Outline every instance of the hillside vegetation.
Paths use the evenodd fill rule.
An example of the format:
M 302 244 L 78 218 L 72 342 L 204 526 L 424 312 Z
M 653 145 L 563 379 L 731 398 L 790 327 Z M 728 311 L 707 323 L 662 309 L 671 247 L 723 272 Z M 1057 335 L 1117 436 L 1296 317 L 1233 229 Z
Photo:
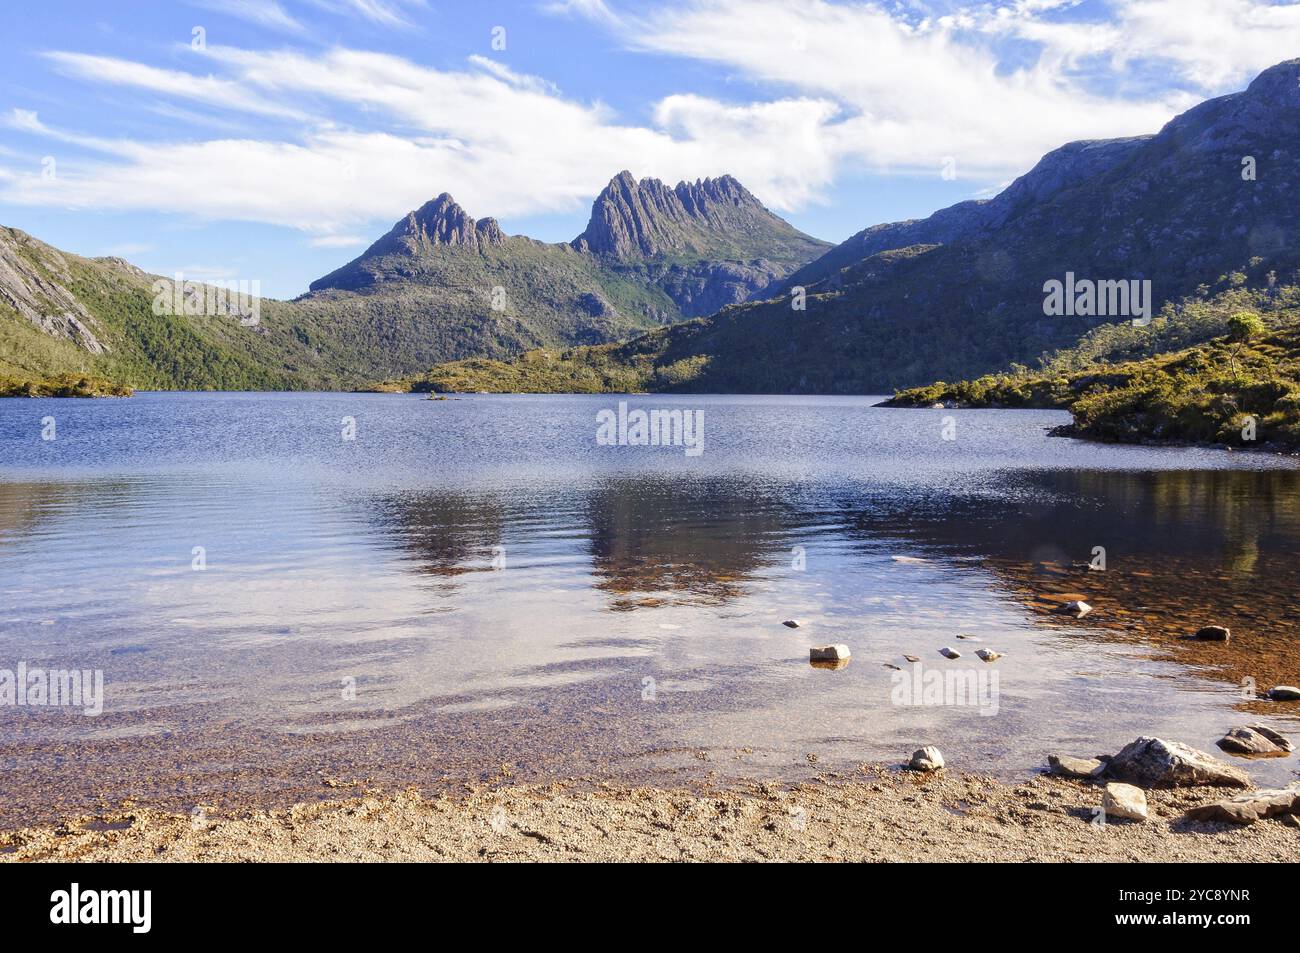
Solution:
M 1300 288 L 1290 286 L 1259 291 L 1236 289 L 1207 300 L 1194 300 L 1166 308 L 1150 326 L 1114 325 L 1096 329 L 1075 347 L 1050 355 L 1037 372 L 1026 369 L 949 384 L 944 382 L 900 391 L 888 404 L 899 406 L 1058 408 L 1070 411 L 1074 419 L 1070 433 L 1092 439 L 1127 442 L 1201 442 L 1292 450 L 1300 448 Z

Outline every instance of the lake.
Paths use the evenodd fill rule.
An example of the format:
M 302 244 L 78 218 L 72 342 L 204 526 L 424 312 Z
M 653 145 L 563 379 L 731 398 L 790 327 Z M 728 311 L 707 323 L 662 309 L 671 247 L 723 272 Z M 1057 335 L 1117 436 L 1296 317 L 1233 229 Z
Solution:
M 1300 473 L 1293 458 L 1207 449 L 1115 447 L 1047 436 L 1067 415 L 1058 412 L 901 410 L 872 407 L 881 398 L 480 395 L 432 402 L 415 395 L 142 393 L 127 400 L 0 400 L 0 668 L 101 670 L 102 712 L 35 704 L 0 706 L 0 823 L 13 826 L 132 797 L 169 808 L 335 796 L 355 785 L 443 787 L 492 781 L 614 778 L 685 784 L 755 778 L 787 780 L 875 761 L 899 762 L 923 744 L 939 744 L 952 768 L 1016 779 L 1042 768 L 1048 753 L 1106 754 L 1147 733 L 1210 749 L 1228 728 L 1256 720 L 1300 731 L 1300 705 L 1253 699 L 1251 690 L 1298 682 L 1295 597 L 1300 588 Z M 700 450 L 598 442 L 598 416 L 636 408 L 700 412 Z M 1294 757 L 1241 762 L 1260 784 L 1295 780 Z M 979 697 L 924 697 L 912 689 L 951 670 Z M 810 645 L 847 643 L 852 662 L 837 669 L 809 665 Z M 1182 637 L 1211 622 L 1233 627 L 1230 644 L 1189 643 Z M 1080 621 L 1050 610 L 1078 596 L 1096 608 Z M 1005 654 L 990 665 L 973 655 L 982 646 Z

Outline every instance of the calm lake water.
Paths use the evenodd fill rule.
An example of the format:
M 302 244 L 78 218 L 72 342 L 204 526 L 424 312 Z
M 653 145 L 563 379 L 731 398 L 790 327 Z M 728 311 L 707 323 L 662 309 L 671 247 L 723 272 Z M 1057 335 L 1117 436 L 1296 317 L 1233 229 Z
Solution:
M 703 410 L 704 453 L 689 457 L 681 447 L 598 446 L 596 414 L 619 403 L 613 396 L 475 396 L 436 402 L 405 394 L 141 394 L 125 401 L 0 400 L 0 665 L 103 670 L 103 714 L 35 706 L 0 706 L 0 821 L 10 824 L 132 796 L 173 806 L 339 794 L 325 783 L 445 785 L 470 780 L 618 777 L 668 782 L 797 776 L 904 758 L 923 743 L 940 744 L 952 767 L 1017 778 L 1040 768 L 1049 752 L 1105 754 L 1146 733 L 1209 749 L 1227 728 L 1259 719 L 1300 733 L 1300 705 L 1243 698 L 1242 686 L 1300 682 L 1293 603 L 1300 586 L 1300 474 L 1291 458 L 1207 450 L 1104 447 L 1045 435 L 1067 415 L 1032 411 L 906 411 L 871 407 L 879 398 L 630 396 L 629 407 Z M 925 670 L 998 674 L 996 705 L 897 704 L 908 653 Z M 809 645 L 846 642 L 854 658 L 839 671 L 809 666 Z M 1243 763 L 1260 783 L 1295 779 L 1294 757 Z M 1233 625 L 1230 645 L 1187 644 L 1181 637 L 1211 621 Z M 1079 622 L 1046 611 L 1069 595 L 1085 595 L 1097 611 Z M 973 656 L 981 645 L 1006 654 L 991 666 Z M 1105 547 L 1106 571 L 1088 571 L 1096 547 Z

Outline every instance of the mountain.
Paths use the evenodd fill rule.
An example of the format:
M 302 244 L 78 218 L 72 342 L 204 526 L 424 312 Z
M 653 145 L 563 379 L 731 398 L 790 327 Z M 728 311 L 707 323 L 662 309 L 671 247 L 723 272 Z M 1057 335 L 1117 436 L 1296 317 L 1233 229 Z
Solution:
M 1115 321 L 1115 314 L 1068 316 L 1047 313 L 1046 283 L 1076 277 L 1097 282 L 1150 282 L 1151 312 L 1187 296 L 1293 280 L 1300 257 L 1300 64 L 1293 59 L 1264 71 L 1245 91 L 1202 102 L 1148 137 L 1070 143 L 1052 152 L 992 200 L 957 204 L 925 219 L 870 227 L 767 289 L 771 300 L 727 306 L 711 316 L 593 351 L 530 359 L 531 381 L 545 389 L 581 372 L 589 380 L 632 381 L 636 388 L 718 392 L 878 393 L 931 381 L 977 377 L 1073 344 L 1092 327 Z M 457 381 L 491 390 L 493 374 L 520 375 L 482 365 L 439 368 L 421 387 Z
M 821 255 L 831 246 L 804 234 L 768 210 L 734 178 L 728 175 L 670 187 L 655 178 L 637 181 L 626 170 L 614 178 L 595 200 L 587 228 L 571 243 L 575 249 L 597 256 L 605 266 L 623 275 L 639 275 L 667 293 L 683 317 L 705 316 L 728 304 L 746 301 L 798 266 Z
M 238 317 L 154 313 L 155 283 L 173 284 L 115 258 L 89 259 L 62 252 L 16 229 L 0 229 L 0 373 L 20 382 L 53 375 L 99 375 L 135 388 L 230 389 L 349 388 L 387 377 L 414 373 L 436 362 L 469 356 L 506 359 L 528 349 L 615 341 L 752 294 L 830 247 L 804 235 L 769 212 L 731 176 L 670 188 L 623 173 L 596 199 L 588 229 L 572 243 L 547 243 L 505 234 L 493 218 L 475 220 L 446 192 L 401 219 L 361 256 L 312 284 L 310 293 L 290 302 L 261 299 L 259 321 L 244 323 Z M 638 235 L 636 248 L 619 245 L 618 235 Z
M 177 388 L 270 389 L 323 381 L 338 368 L 319 368 L 319 360 L 291 334 L 242 326 L 237 318 L 192 318 L 154 313 L 154 277 L 117 258 L 90 259 L 65 253 L 16 229 L 0 228 L 0 376 L 22 381 L 57 375 L 104 377 L 138 388 Z
M 494 218 L 475 220 L 446 192 L 406 216 L 355 260 L 314 282 L 301 302 L 326 307 L 353 302 L 358 294 L 376 306 L 417 319 L 422 313 L 435 322 L 420 335 L 446 357 L 504 357 L 535 346 L 557 347 L 611 341 L 745 300 L 824 252 L 830 245 L 803 234 L 772 213 L 730 175 L 669 187 L 655 178 L 637 181 L 626 170 L 614 178 L 595 200 L 586 230 L 570 243 L 550 244 L 504 233 Z

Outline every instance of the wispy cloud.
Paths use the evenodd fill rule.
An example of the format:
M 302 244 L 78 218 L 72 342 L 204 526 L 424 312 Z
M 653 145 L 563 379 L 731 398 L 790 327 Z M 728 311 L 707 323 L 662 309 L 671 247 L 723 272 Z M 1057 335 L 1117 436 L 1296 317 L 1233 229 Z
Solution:
M 311 239 L 310 246 L 320 248 L 348 248 L 357 247 L 368 244 L 371 240 L 362 236 L 352 235 L 327 235 Z
M 148 90 L 155 109 L 220 117 L 245 114 L 243 133 L 196 136 L 201 123 L 177 122 L 190 136 L 166 132 L 150 141 L 88 137 L 17 109 L 4 122 L 26 133 L 96 150 L 102 157 L 51 177 L 9 167 L 0 197 L 14 203 L 177 212 L 204 218 L 274 223 L 307 230 L 322 247 L 339 247 L 378 220 L 390 220 L 439 192 L 450 191 L 476 216 L 578 211 L 619 168 L 669 180 L 732 173 L 777 210 L 796 210 L 820 199 L 845 171 L 935 171 L 951 155 L 962 178 L 998 182 L 1025 171 L 1044 152 L 1069 140 L 1148 133 L 1204 95 L 1238 87 L 1254 72 L 1285 57 L 1300 24 L 1300 3 L 1267 4 L 1254 0 L 1111 0 L 1104 18 L 1083 19 L 1072 0 L 1008 0 L 1004 3 L 945 4 L 943 15 L 928 14 L 924 4 L 832 3 L 825 0 L 675 0 L 653 8 L 610 0 L 553 0 L 547 9 L 601 24 L 618 46 L 652 56 L 693 61 L 731 81 L 728 100 L 687 88 L 644 105 L 646 118 L 631 123 L 600 102 L 576 98 L 545 77 L 519 72 L 496 58 L 469 57 L 461 67 L 436 69 L 397 55 L 343 48 L 265 50 L 216 45 L 194 53 L 193 69 L 165 68 L 120 58 L 65 51 L 47 54 L 56 69 L 93 87 Z M 428 9 L 418 0 L 300 0 L 316 8 L 399 29 Z M 1136 92 L 1123 81 L 1131 64 L 1163 63 L 1172 81 Z M 268 25 L 300 23 L 287 1 L 264 6 Z M 255 16 L 236 0 L 209 1 L 235 15 Z
M 199 101 L 207 105 L 246 112 L 291 118 L 303 118 L 299 110 L 267 100 L 253 92 L 245 85 L 210 75 L 202 76 L 177 70 L 166 70 L 118 58 L 60 51 L 44 54 L 62 73 L 102 84 L 126 86 L 147 90 L 170 97 Z
M 305 30 L 304 25 L 287 11 L 277 0 L 194 0 L 197 6 L 248 21 L 272 29 L 299 34 Z
M 427 8 L 426 0 L 310 0 L 315 6 L 335 12 L 345 12 L 354 14 L 377 24 L 393 27 L 412 25 L 411 16 Z

